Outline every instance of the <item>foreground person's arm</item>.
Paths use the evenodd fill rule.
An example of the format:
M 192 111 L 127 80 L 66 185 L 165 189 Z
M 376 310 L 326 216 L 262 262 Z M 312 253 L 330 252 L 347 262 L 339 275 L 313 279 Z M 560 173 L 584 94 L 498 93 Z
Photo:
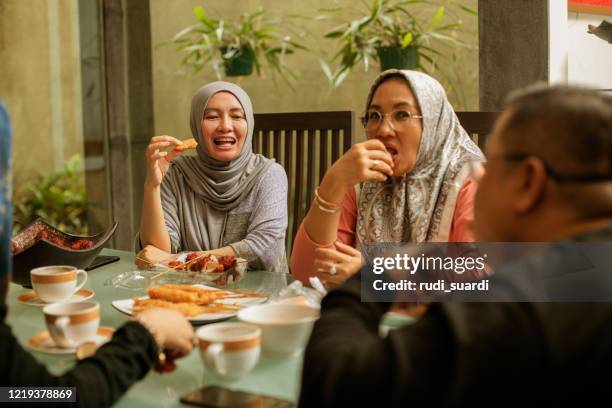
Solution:
M 518 378 L 529 376 L 528 385 L 522 380 L 523 389 L 536 389 L 542 384 L 536 380 L 548 352 L 537 339 L 542 337 L 529 304 L 433 304 L 427 313 L 417 322 L 399 329 L 391 330 L 385 339 L 378 336 L 379 323 L 390 304 L 380 303 L 361 303 L 360 298 L 360 276 L 356 275 L 324 298 L 322 305 L 321 318 L 317 321 L 305 352 L 300 400 L 300 407 L 377 406 L 387 407 L 413 405 L 442 406 L 453 405 L 462 406 L 472 402 L 495 402 L 495 395 L 500 395 L 506 387 Z
M 2 364 L 3 377 L 6 376 L 2 382 L 2 386 L 61 387 L 77 387 L 76 394 L 79 405 L 90 407 L 108 407 L 115 401 L 135 382 L 143 377 L 150 370 L 157 358 L 157 347 L 153 338 L 144 327 L 134 322 L 126 325 L 117 331 L 111 342 L 101 348 L 94 356 L 78 363 L 72 370 L 61 376 L 53 375 L 31 355 L 22 348 L 12 334 L 10 329 L 4 322 L 0 326 L 0 360 Z
M 4 320 L 6 311 L 4 306 L 0 306 L 0 362 L 2 380 L 0 385 L 5 386 L 56 387 L 75 387 L 78 405 L 86 407 L 109 407 L 132 385 L 147 374 L 157 360 L 159 347 L 156 340 L 144 326 L 137 322 L 129 322 L 117 330 L 111 341 L 104 345 L 91 357 L 81 361 L 72 369 L 65 374 L 57 376 L 52 374 L 30 354 L 23 349 Z
M 444 324 L 423 320 L 412 325 L 409 330 L 397 330 L 382 340 L 378 334 L 379 322 L 391 304 L 379 303 L 360 303 L 360 275 L 356 275 L 339 288 L 331 292 L 323 300 L 321 317 L 316 323 L 304 356 L 304 360 L 300 407 L 371 406 L 390 406 L 410 403 L 432 403 L 430 391 L 441 386 L 442 375 L 440 371 L 451 356 L 451 350 L 448 346 L 448 332 Z

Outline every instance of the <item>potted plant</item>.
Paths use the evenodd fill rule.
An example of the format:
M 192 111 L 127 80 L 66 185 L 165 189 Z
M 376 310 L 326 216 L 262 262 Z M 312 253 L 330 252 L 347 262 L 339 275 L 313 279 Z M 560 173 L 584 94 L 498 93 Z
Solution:
M 87 234 L 88 203 L 86 199 L 84 171 L 80 170 L 82 163 L 80 156 L 76 155 L 69 160 L 60 171 L 49 174 L 42 174 L 28 186 L 26 191 L 21 198 L 14 203 L 14 217 L 13 234 L 20 232 L 24 227 L 33 222 L 38 218 L 42 218 L 64 232 L 79 235 Z
M 250 75 L 254 69 L 260 77 L 264 77 L 264 63 L 272 71 L 278 73 L 285 79 L 298 77 L 294 71 L 287 67 L 284 60 L 284 56 L 292 53 L 297 49 L 305 49 L 305 47 L 297 42 L 292 40 L 291 36 L 278 32 L 281 25 L 281 19 L 265 16 L 261 8 L 253 12 L 240 15 L 238 21 L 222 19 L 215 19 L 207 16 L 202 7 L 198 6 L 194 10 L 198 22 L 178 32 L 170 42 L 176 45 L 178 50 L 186 55 L 181 59 L 181 65 L 197 72 L 208 66 L 212 67 L 218 79 L 222 78 L 222 72 L 227 76 L 239 76 Z
M 342 45 L 331 61 L 340 60 L 334 72 L 328 63 L 321 61 L 321 66 L 333 87 L 339 86 L 356 65 L 363 63 L 366 72 L 372 60 L 377 60 L 382 71 L 390 68 L 422 70 L 427 72 L 427 68 L 438 69 L 436 57 L 444 55 L 433 46 L 432 41 L 437 40 L 437 44 L 444 44 L 462 47 L 470 47 L 469 45 L 458 40 L 452 35 L 461 25 L 461 21 L 445 22 L 446 6 L 455 6 L 450 1 L 439 2 L 424 0 L 372 0 L 367 9 L 359 9 L 357 17 L 327 32 L 324 37 L 338 40 Z M 435 13 L 424 23 L 420 17 L 423 12 L 423 5 L 437 6 Z M 342 9 L 323 10 L 328 15 L 330 13 L 348 15 L 350 11 Z M 476 15 L 475 10 L 459 5 L 460 10 Z M 418 14 L 408 8 L 417 4 L 422 6 Z

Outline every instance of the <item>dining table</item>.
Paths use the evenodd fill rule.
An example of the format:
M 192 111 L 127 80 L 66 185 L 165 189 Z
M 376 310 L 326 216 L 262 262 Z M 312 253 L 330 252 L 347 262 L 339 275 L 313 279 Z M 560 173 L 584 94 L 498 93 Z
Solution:
M 141 380 L 135 384 L 115 403 L 115 407 L 165 407 L 188 406 L 180 402 L 180 396 L 205 386 L 214 385 L 255 394 L 266 395 L 297 403 L 299 395 L 302 355 L 280 358 L 262 356 L 253 371 L 240 379 L 232 380 L 222 379 L 207 371 L 196 347 L 191 354 L 176 361 L 176 369 L 169 373 L 159 373 L 152 370 Z M 101 314 L 100 325 L 116 329 L 131 318 L 112 307 L 112 301 L 146 295 L 145 290 L 122 287 L 114 282 L 119 275 L 137 270 L 134 253 L 104 248 L 101 255 L 119 256 L 119 261 L 91 270 L 84 288 L 94 291 L 93 300 L 99 303 Z M 27 340 L 38 333 L 46 331 L 42 308 L 38 306 L 22 304 L 16 297 L 30 290 L 11 283 L 7 296 L 8 313 L 7 321 L 21 345 L 27 348 Z M 268 292 L 272 301 L 285 288 L 292 279 L 288 274 L 264 271 L 248 271 L 243 279 L 235 285 L 241 289 L 255 290 Z M 70 369 L 77 361 L 74 355 L 56 355 L 30 350 L 36 359 L 47 367 L 51 373 L 60 374 Z M 381 333 L 410 322 L 410 319 L 389 315 L 381 323 Z

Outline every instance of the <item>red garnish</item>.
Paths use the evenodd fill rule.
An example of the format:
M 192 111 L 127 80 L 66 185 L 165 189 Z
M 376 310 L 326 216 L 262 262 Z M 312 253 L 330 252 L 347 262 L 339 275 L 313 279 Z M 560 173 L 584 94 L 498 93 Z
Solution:
M 191 252 L 187 254 L 186 258 L 186 262 L 189 262 L 197 258 L 200 255 L 196 252 Z
M 231 256 L 222 256 L 218 258 L 218 260 L 219 264 L 223 265 L 224 270 L 230 269 L 234 267 L 236 267 L 235 266 L 237 262 L 235 257 Z
M 38 233 L 35 240 L 46 240 L 56 245 L 66 249 L 80 250 L 92 248 L 94 245 L 92 241 L 87 239 L 82 238 L 75 241 L 71 243 L 62 237 L 57 235 L 51 234 L 48 231 L 44 230 Z

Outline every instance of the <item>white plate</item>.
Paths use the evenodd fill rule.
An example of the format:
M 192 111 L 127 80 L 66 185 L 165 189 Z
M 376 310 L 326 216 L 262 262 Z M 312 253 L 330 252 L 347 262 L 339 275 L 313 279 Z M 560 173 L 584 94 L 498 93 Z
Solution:
M 198 324 L 209 323 L 228 319 L 237 315 L 238 311 L 231 311 L 233 312 L 213 313 L 205 313 L 192 317 L 187 318 L 190 322 Z M 249 306 L 264 303 L 269 299 L 266 297 L 242 297 L 244 298 L 226 299 L 221 299 L 215 302 L 216 303 L 234 304 L 244 306 Z M 112 302 L 112 306 L 119 311 L 130 316 L 133 316 L 133 306 L 134 300 L 131 298 L 129 299 L 116 300 Z M 191 286 L 212 290 L 218 290 L 220 289 L 209 286 L 196 284 Z M 148 299 L 147 295 L 141 299 Z

